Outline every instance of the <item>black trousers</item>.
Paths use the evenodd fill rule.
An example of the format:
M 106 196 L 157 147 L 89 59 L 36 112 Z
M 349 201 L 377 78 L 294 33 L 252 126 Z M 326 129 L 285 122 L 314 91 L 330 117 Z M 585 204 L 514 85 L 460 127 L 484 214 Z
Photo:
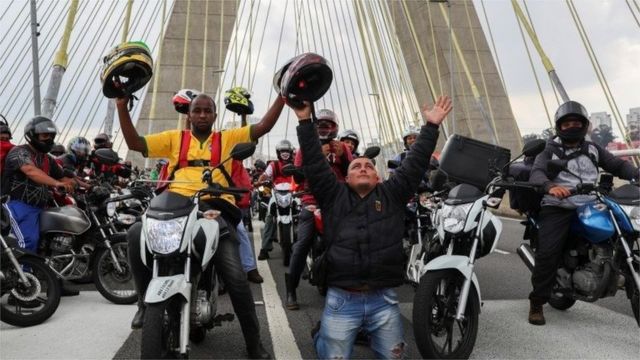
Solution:
M 215 254 L 212 260 L 217 272 L 221 275 L 231 300 L 234 311 L 239 321 L 246 343 L 248 347 L 255 346 L 260 340 L 260 326 L 256 315 L 254 301 L 250 286 L 240 260 L 238 243 L 233 226 L 227 226 L 230 235 L 221 237 Z M 127 233 L 129 259 L 138 294 L 143 298 L 152 276 L 152 271 L 142 261 L 140 251 L 140 235 L 142 223 L 133 224 Z M 194 243 L 198 253 L 203 254 L 204 244 Z M 153 260 L 151 254 L 147 251 L 146 262 L 152 268 Z M 198 266 L 197 262 L 191 264 Z
M 289 268 L 287 272 L 292 285 L 295 289 L 298 286 L 301 276 L 304 271 L 307 256 L 314 242 L 316 234 L 314 213 L 308 210 L 303 207 L 300 212 L 298 220 L 297 233 L 297 239 L 292 248 L 292 252 L 290 260 Z
M 543 304 L 547 302 L 550 296 L 556 280 L 557 270 L 563 255 L 569 232 L 571 220 L 575 214 L 575 210 L 549 206 L 543 206 L 540 212 L 538 221 L 539 227 L 537 247 L 535 254 L 535 264 L 531 280 L 533 286 L 533 290 L 528 297 L 538 304 Z

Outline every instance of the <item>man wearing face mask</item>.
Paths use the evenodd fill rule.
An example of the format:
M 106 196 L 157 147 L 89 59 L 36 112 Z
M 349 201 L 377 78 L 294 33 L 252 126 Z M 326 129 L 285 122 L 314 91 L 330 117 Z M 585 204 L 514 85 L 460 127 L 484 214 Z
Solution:
M 10 195 L 10 201 L 4 205 L 10 215 L 12 224 L 18 225 L 11 228 L 18 240 L 19 246 L 35 253 L 37 252 L 39 241 L 39 215 L 48 204 L 51 199 L 50 188 L 59 188 L 71 192 L 75 185 L 74 180 L 64 176 L 62 169 L 48 153 L 53 146 L 57 130 L 53 122 L 48 118 L 41 116 L 36 116 L 27 123 L 24 131 L 26 144 L 16 146 L 11 149 L 7 155 L 3 180 L 4 194 Z
M 547 302 L 551 294 L 559 261 L 569 232 L 570 222 L 577 207 L 594 200 L 593 195 L 571 195 L 581 180 L 585 183 L 596 183 L 599 167 L 610 173 L 623 179 L 629 180 L 638 178 L 638 169 L 628 162 L 618 158 L 602 147 L 585 139 L 589 127 L 588 112 L 579 102 L 569 101 L 559 107 L 555 115 L 555 128 L 557 136 L 548 141 L 545 150 L 536 157 L 529 181 L 543 186 L 545 191 L 539 216 L 539 226 L 538 245 L 535 255 L 535 265 L 532 275 L 533 290 L 529 296 L 530 301 L 529 322 L 535 325 L 544 325 L 543 305 Z M 567 168 L 581 178 L 579 179 L 567 172 L 551 173 L 547 168 L 547 162 L 557 159 L 567 160 Z

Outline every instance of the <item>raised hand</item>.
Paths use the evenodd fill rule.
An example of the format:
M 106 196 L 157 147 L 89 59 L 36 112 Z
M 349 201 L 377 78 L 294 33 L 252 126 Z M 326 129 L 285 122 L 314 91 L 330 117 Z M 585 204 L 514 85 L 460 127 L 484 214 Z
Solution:
M 452 103 L 451 99 L 447 96 L 440 96 L 437 100 L 433 107 L 431 108 L 426 104 L 424 104 L 421 110 L 423 115 L 427 122 L 435 124 L 439 126 L 452 109 Z

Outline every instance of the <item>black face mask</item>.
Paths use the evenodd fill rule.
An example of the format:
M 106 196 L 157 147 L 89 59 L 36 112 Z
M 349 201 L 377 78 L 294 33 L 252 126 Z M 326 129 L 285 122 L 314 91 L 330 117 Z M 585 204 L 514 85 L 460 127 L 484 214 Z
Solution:
M 45 153 L 49 153 L 52 149 L 54 145 L 54 139 L 53 138 L 43 141 L 35 141 L 31 144 L 34 148 L 40 152 Z
M 585 127 L 571 127 L 564 130 L 558 130 L 557 133 L 561 140 L 565 142 L 575 142 L 583 140 L 586 136 L 587 130 Z

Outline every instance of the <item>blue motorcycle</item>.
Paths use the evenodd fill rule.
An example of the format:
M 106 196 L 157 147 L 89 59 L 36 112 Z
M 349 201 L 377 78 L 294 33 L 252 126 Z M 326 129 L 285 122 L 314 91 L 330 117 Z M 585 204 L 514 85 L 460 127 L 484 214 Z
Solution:
M 637 184 L 626 184 L 611 191 L 612 175 L 603 174 L 598 185 L 581 183 L 578 187 L 576 193 L 594 195 L 595 200 L 577 208 L 576 213 L 571 225 L 570 237 L 557 272 L 556 283 L 548 304 L 559 310 L 565 310 L 574 305 L 577 300 L 592 302 L 605 297 L 614 296 L 618 290 L 623 289 L 630 300 L 634 316 L 640 327 L 639 313 L 640 263 L 639 239 L 640 223 L 640 189 Z M 531 271 L 534 267 L 538 225 L 534 214 L 527 214 L 527 219 L 522 223 L 526 226 L 525 239 L 531 240 L 531 246 L 522 243 L 517 252 Z M 569 171 L 561 160 L 553 160 L 551 165 L 563 171 Z

